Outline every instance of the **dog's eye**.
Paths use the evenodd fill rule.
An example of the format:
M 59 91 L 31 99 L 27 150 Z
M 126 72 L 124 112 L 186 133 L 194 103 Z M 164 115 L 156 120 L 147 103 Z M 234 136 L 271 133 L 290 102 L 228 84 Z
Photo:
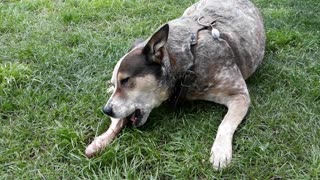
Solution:
M 126 85 L 128 83 L 129 79 L 129 77 L 122 79 L 120 82 L 121 85 Z

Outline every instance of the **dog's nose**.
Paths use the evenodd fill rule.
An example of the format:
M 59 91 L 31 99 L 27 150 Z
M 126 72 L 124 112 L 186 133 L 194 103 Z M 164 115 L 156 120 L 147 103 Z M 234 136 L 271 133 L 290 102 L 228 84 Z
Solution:
M 104 114 L 109 115 L 107 116 L 112 116 L 113 115 L 113 111 L 111 106 L 105 106 L 103 109 Z

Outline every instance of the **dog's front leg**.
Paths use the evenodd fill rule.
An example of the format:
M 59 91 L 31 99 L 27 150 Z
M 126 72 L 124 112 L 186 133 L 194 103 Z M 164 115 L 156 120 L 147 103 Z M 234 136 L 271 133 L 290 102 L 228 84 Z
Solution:
M 228 108 L 228 111 L 218 129 L 216 137 L 212 147 L 211 152 L 210 162 L 213 163 L 214 168 L 217 169 L 226 167 L 230 162 L 232 158 L 232 141 L 233 135 L 237 127 L 241 122 L 245 116 L 248 110 L 250 102 L 249 94 L 240 94 L 238 95 L 234 95 L 228 98 L 226 104 Z
M 85 151 L 85 155 L 88 157 L 92 157 L 93 156 L 100 151 L 102 151 L 106 146 L 112 142 L 124 127 L 127 121 L 128 120 L 122 119 L 117 119 L 111 118 L 111 124 L 106 132 L 95 138 L 93 142 L 87 147 Z

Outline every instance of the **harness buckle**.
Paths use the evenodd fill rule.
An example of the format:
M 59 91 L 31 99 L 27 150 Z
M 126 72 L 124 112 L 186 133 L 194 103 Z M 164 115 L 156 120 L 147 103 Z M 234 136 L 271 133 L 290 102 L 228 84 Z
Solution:
M 183 79 L 183 81 L 181 81 L 181 86 L 185 88 L 190 88 L 192 83 L 193 83 L 196 77 L 196 75 L 194 71 L 190 69 L 188 69 L 185 73 Z
M 196 33 L 191 33 L 191 39 L 190 44 L 192 45 L 196 45 L 197 44 L 197 40 Z

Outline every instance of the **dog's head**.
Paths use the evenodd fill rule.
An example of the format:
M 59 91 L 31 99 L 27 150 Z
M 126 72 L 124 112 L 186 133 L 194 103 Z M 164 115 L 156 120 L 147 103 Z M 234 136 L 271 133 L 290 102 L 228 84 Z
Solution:
M 113 86 L 113 93 L 103 109 L 104 113 L 114 118 L 125 119 L 131 120 L 134 126 L 140 126 L 145 123 L 152 109 L 158 106 L 168 98 L 168 87 L 166 87 L 165 82 L 166 71 L 163 65 L 163 61 L 168 57 L 165 46 L 168 38 L 169 28 L 168 24 L 166 24 L 155 33 L 147 42 L 140 43 L 137 45 L 125 55 L 118 62 L 115 67 L 112 75 L 111 82 Z

